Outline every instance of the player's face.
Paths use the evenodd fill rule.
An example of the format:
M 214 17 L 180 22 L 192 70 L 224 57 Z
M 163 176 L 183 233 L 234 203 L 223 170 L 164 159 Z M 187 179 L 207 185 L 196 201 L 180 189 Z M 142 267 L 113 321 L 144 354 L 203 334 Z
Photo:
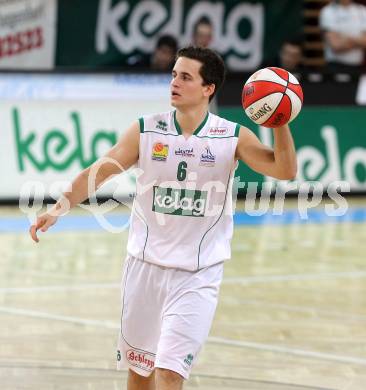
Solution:
M 203 85 L 203 80 L 199 73 L 200 68 L 202 64 L 196 60 L 184 57 L 179 57 L 175 64 L 172 72 L 171 91 L 171 105 L 175 107 L 194 106 L 203 103 L 209 96 L 211 87 Z

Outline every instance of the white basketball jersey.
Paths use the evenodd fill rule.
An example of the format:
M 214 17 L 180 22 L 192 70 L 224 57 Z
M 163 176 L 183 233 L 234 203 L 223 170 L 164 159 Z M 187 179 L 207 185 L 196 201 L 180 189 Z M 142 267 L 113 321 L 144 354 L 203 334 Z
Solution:
M 162 266 L 179 268 L 194 271 L 231 258 L 231 250 L 230 246 L 233 230 L 232 201 L 232 180 L 236 167 L 235 154 L 240 126 L 237 124 L 209 113 L 201 124 L 187 140 L 183 135 L 175 115 L 175 111 L 140 117 L 140 141 L 136 195 L 132 212 L 127 250 L 129 254 L 142 260 Z

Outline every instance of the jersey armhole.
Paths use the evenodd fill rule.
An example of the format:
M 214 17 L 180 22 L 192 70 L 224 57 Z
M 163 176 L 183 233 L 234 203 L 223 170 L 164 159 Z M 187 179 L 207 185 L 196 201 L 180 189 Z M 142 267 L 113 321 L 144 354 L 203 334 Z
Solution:
M 144 120 L 141 116 L 138 120 L 139 120 L 140 129 L 140 133 L 144 133 Z
M 239 134 L 241 125 L 237 123 L 235 128 L 234 137 L 239 137 Z

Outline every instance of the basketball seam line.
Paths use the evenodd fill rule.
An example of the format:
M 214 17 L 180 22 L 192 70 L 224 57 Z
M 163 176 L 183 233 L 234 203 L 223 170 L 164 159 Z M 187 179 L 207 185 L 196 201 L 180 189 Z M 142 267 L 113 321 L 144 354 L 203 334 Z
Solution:
M 272 69 L 271 68 L 267 68 L 287 83 L 286 84 L 285 90 L 281 99 L 280 102 L 277 107 L 280 105 L 283 99 L 284 94 L 286 94 L 288 96 L 286 93 L 287 89 L 289 89 L 288 86 L 289 84 L 296 85 L 298 85 L 291 82 L 290 81 L 289 73 L 287 70 L 288 75 L 288 79 L 286 80 L 279 74 Z M 289 98 L 290 102 L 290 117 L 291 119 L 293 108 L 291 98 Z M 290 90 L 295 93 L 295 94 L 300 100 L 302 104 L 303 100 L 299 95 L 299 94 L 291 89 Z M 275 83 L 281 85 L 283 85 L 279 83 L 274 81 L 273 83 Z M 270 118 L 268 120 L 272 117 L 273 113 Z M 256 80 L 259 81 L 261 80 Z
M 282 78 L 280 78 L 288 84 L 286 86 L 276 81 L 266 80 L 254 80 L 250 82 L 252 84 L 261 82 L 265 83 L 269 83 L 279 85 L 286 88 L 287 89 L 289 84 L 293 86 L 297 86 L 301 87 L 301 85 L 300 84 L 296 84 L 289 81 L 287 82 Z M 302 103 L 303 101 L 303 100 L 298 93 L 290 88 L 291 91 L 295 93 L 298 98 L 299 98 Z M 268 96 L 267 94 L 266 96 Z
M 259 101 L 260 100 L 264 99 L 264 98 L 276 93 L 281 93 L 283 96 L 283 92 L 279 92 L 279 91 L 277 92 L 271 92 L 266 95 L 265 95 L 248 105 L 249 106 L 245 108 L 245 110 L 251 106 L 255 103 Z M 281 99 L 282 101 L 282 98 Z
M 291 91 L 300 99 L 301 103 L 303 103 L 303 100 L 298 93 L 290 88 L 286 87 L 286 91 L 288 89 Z M 289 83 L 292 85 L 296 85 L 298 84 Z
M 284 87 L 286 86 L 276 81 L 266 80 L 254 80 L 249 83 L 252 83 L 264 82 L 268 83 L 280 85 Z M 282 80 L 285 82 L 286 82 L 283 78 Z M 295 83 L 294 85 L 296 85 Z
M 276 112 L 277 109 L 281 103 L 283 99 L 284 95 L 284 93 L 282 93 L 282 96 L 279 102 L 275 108 L 274 107 L 274 112 L 272 113 L 268 119 L 261 124 L 260 124 L 261 126 L 265 125 L 265 123 L 269 122 L 273 116 Z
M 272 69 L 270 68 L 266 68 L 268 69 L 283 80 L 288 84 L 289 80 L 289 77 L 288 80 L 286 80 L 280 75 Z
M 276 112 L 276 111 L 280 105 L 286 93 L 287 87 L 288 89 L 289 80 L 287 80 L 285 90 L 282 94 L 282 96 L 278 104 L 274 110 L 274 111 L 266 121 L 261 124 L 262 125 L 263 125 L 271 120 L 271 119 Z M 292 103 L 290 98 L 287 94 L 286 96 L 288 96 L 290 103 L 290 117 L 291 119 L 292 111 Z M 277 73 L 273 71 L 273 73 L 277 74 Z
M 293 110 L 292 100 L 291 99 L 289 95 L 286 94 L 286 92 L 289 88 L 288 87 L 288 86 L 290 83 L 289 79 L 291 78 L 289 77 L 286 87 L 284 94 L 289 98 L 290 106 L 290 114 L 289 121 L 287 122 L 288 124 L 292 116 Z M 281 102 L 283 98 L 284 97 L 282 97 Z

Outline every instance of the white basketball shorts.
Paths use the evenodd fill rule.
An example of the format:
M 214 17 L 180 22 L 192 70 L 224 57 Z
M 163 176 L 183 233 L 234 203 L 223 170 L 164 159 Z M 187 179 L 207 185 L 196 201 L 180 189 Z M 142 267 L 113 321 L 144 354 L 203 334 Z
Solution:
M 217 304 L 219 289 L 223 274 L 223 262 L 214 265 L 194 272 L 173 268 L 162 267 L 127 256 L 124 266 L 122 282 L 122 301 L 121 328 L 119 334 L 117 357 L 117 369 L 128 368 L 143 376 L 149 376 L 155 367 L 168 369 L 178 373 L 184 378 L 188 379 L 190 371 L 196 361 L 198 353 L 208 336 Z

